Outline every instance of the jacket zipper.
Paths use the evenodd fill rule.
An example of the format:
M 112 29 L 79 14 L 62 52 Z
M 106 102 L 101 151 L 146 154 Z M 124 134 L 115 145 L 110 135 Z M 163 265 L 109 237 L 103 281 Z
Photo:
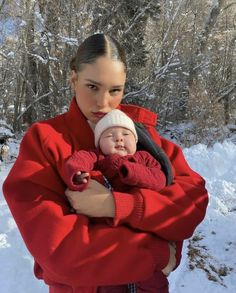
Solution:
M 128 286 L 128 292 L 131 293 L 136 293 L 137 292 L 136 289 L 136 285 L 134 283 L 130 283 L 126 286 Z

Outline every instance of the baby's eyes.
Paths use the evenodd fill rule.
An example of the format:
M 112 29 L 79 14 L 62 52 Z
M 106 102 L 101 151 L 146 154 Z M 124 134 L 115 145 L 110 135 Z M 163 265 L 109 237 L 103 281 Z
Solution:
M 109 133 L 105 135 L 104 138 L 116 137 L 116 134 L 110 133 Z M 120 135 L 124 136 L 128 136 L 132 133 L 128 132 L 125 132 Z

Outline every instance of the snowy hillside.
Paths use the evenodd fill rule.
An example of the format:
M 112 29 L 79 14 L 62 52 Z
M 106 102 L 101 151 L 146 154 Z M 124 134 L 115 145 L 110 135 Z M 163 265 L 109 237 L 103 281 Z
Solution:
M 217 143 L 212 148 L 208 148 L 204 145 L 197 145 L 184 150 L 187 160 L 193 169 L 200 173 L 206 180 L 210 197 L 210 201 L 206 217 L 196 231 L 194 237 L 185 243 L 182 262 L 178 269 L 170 275 L 170 293 L 195 293 L 199 292 L 210 293 L 223 293 L 228 292 L 232 293 L 236 292 L 236 231 L 235 227 L 236 219 L 236 145 L 231 142 L 225 142 L 221 144 Z M 0 215 L 1 219 L 0 224 L 0 281 L 2 293 L 44 293 L 48 292 L 47 288 L 42 282 L 38 281 L 33 277 L 32 268 L 33 263 L 32 259 L 26 250 L 1 193 L 0 202 Z M 2 184 L 11 166 L 2 164 L 0 174 L 0 184 Z M 16 154 L 18 149 L 12 149 Z

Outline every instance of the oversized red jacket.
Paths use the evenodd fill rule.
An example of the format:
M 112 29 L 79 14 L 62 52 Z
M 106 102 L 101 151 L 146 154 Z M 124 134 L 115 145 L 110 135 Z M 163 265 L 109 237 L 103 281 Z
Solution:
M 92 170 L 99 170 L 102 174 L 107 179 L 113 190 L 123 192 L 128 191 L 131 186 L 136 186 L 140 188 L 152 189 L 158 191 L 165 187 L 166 181 L 165 175 L 161 169 L 161 164 L 146 151 L 136 151 L 136 153 L 132 155 L 120 156 L 119 154 L 115 154 L 107 156 L 104 156 L 98 149 L 90 151 L 86 151 L 82 150 L 74 153 L 65 163 L 65 174 L 64 179 L 69 189 L 74 190 L 81 191 L 86 187 L 88 183 L 76 183 L 76 175 L 78 171 L 91 173 Z
M 107 285 L 125 284 L 150 278 L 155 270 L 162 269 L 167 265 L 169 257 L 168 241 L 176 241 L 178 255 L 180 255 L 182 241 L 192 235 L 196 227 L 204 219 L 208 198 L 203 179 L 189 167 L 179 147 L 158 135 L 155 129 L 156 115 L 145 109 L 129 105 L 119 106 L 122 110 L 134 120 L 143 123 L 157 144 L 164 149 L 172 163 L 175 174 L 173 184 L 164 188 L 159 192 L 151 190 L 136 188 L 132 188 L 129 193 L 113 192 L 115 204 L 115 214 L 113 226 L 105 224 L 93 224 L 88 217 L 71 213 L 71 208 L 64 193 L 66 186 L 61 178 L 63 161 L 78 150 L 94 148 L 94 136 L 93 132 L 73 99 L 68 112 L 47 121 L 36 123 L 28 130 L 22 141 L 18 157 L 3 185 L 4 195 L 28 249 L 35 259 L 35 273 L 38 278 L 42 278 L 47 284 L 56 286 L 60 292 L 89 293 L 96 292 L 96 286 Z

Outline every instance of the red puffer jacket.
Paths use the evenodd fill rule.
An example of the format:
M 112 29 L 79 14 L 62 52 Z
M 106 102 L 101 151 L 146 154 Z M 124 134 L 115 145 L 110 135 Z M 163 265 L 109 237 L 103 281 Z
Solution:
M 168 241 L 175 241 L 177 246 L 177 257 L 179 261 L 183 240 L 190 237 L 196 227 L 204 218 L 207 205 L 207 192 L 204 186 L 204 180 L 188 166 L 179 147 L 172 143 L 160 137 L 155 130 L 156 115 L 145 109 L 134 106 L 120 106 L 133 120 L 144 123 L 153 138 L 165 151 L 172 163 L 175 174 L 173 184 L 164 188 L 159 192 L 146 189 L 132 188 L 129 194 L 118 192 L 113 192 L 115 203 L 115 217 L 112 225 L 104 224 L 93 224 L 88 217 L 72 213 L 69 203 L 64 193 L 66 187 L 62 179 L 62 164 L 75 150 L 94 148 L 94 134 L 78 107 L 74 98 L 68 112 L 47 121 L 36 123 L 28 130 L 22 141 L 18 158 L 4 183 L 3 188 L 4 195 L 28 249 L 35 260 L 35 275 L 49 284 L 51 293 L 88 293 L 97 292 L 99 286 L 125 284 L 148 279 L 153 276 L 154 271 L 159 271 L 167 265 L 169 257 Z

